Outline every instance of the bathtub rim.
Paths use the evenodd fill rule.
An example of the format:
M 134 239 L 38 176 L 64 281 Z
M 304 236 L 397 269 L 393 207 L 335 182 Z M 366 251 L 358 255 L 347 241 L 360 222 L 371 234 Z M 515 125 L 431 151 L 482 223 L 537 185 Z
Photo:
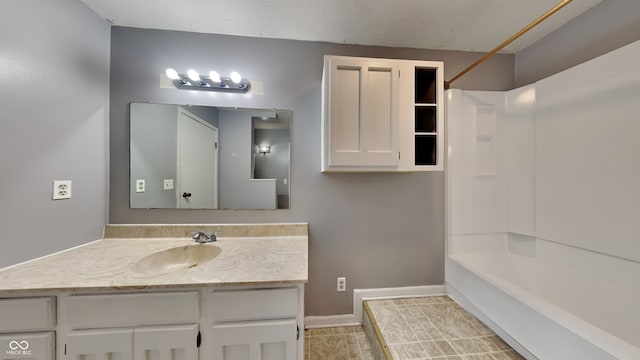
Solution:
M 465 261 L 461 257 L 473 256 L 473 253 L 463 253 L 456 255 L 447 255 L 447 262 L 452 261 L 504 293 L 542 316 L 550 321 L 592 344 L 603 351 L 619 359 L 640 359 L 640 349 L 625 341 L 553 304 L 541 297 L 506 280 L 487 274 Z M 457 284 L 450 282 L 445 270 L 445 281 L 448 291 L 450 287 L 463 296 L 475 307 L 473 303 Z M 501 329 L 499 323 L 480 308 L 476 307 L 488 319 Z M 531 354 L 535 356 L 528 348 L 517 339 L 512 340 L 519 344 Z

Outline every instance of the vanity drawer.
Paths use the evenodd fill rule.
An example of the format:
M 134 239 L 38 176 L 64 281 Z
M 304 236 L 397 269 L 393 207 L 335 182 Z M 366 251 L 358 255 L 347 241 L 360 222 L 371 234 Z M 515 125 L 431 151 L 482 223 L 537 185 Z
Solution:
M 208 313 L 214 322 L 243 321 L 294 318 L 297 316 L 298 294 L 297 288 L 284 288 L 279 289 L 242 290 L 236 291 L 215 291 L 211 293 L 208 302 Z
M 55 337 L 53 332 L 46 332 L 42 333 L 32 333 L 8 334 L 0 335 L 0 360 L 28 359 L 45 360 L 51 360 L 55 359 L 54 348 Z
M 177 292 L 171 293 L 122 294 L 106 295 L 75 295 L 65 298 L 65 322 L 72 329 L 82 329 L 95 328 L 169 324 L 176 324 L 195 323 L 199 321 L 199 292 Z
M 46 330 L 50 329 L 56 324 L 55 309 L 55 300 L 51 297 L 40 297 L 38 298 L 22 298 L 0 299 L 0 332 L 17 332 Z

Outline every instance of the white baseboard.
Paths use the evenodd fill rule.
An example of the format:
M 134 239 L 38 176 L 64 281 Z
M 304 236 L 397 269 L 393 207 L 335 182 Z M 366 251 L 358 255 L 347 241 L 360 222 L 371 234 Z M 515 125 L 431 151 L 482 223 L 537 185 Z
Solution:
M 362 304 L 363 300 L 378 300 L 400 298 L 446 295 L 446 289 L 444 285 L 432 285 L 430 286 L 419 286 L 403 287 L 389 288 L 367 289 L 354 289 L 353 294 L 353 315 L 358 323 L 362 325 L 363 317 L 363 311 Z
M 354 289 L 353 294 L 353 304 L 354 314 L 335 315 L 323 316 L 305 316 L 304 323 L 306 329 L 313 328 L 334 327 L 341 326 L 353 326 L 362 325 L 363 310 L 362 305 L 363 300 L 377 300 L 416 297 L 446 295 L 446 289 L 444 285 L 435 285 L 431 286 L 418 286 L 389 288 L 367 289 Z
M 353 314 L 346 314 L 342 315 L 318 316 L 305 316 L 304 321 L 304 325 L 306 329 L 313 328 L 335 327 L 344 326 L 354 326 L 361 325 Z

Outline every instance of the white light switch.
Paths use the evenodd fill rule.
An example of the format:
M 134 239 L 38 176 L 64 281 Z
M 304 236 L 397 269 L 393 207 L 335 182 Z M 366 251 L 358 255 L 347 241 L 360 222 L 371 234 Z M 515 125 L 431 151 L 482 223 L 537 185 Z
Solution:
M 136 191 L 137 193 L 141 193 L 145 192 L 145 180 L 143 179 L 137 179 L 136 182 Z
M 72 180 L 53 180 L 52 200 L 71 199 L 71 190 Z
M 174 188 L 174 180 L 172 179 L 164 179 L 164 190 L 173 190 Z

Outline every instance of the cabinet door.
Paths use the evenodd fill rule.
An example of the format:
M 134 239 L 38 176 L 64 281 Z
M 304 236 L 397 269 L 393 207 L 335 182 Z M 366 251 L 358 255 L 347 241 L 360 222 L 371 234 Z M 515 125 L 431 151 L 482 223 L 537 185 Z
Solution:
M 326 154 L 328 167 L 393 167 L 398 165 L 398 64 L 388 60 L 335 57 L 328 57 L 325 66 L 326 76 L 324 114 L 325 130 L 325 146 L 329 147 Z
M 213 359 L 220 360 L 295 360 L 297 356 L 297 340 L 296 319 L 289 320 L 222 324 L 212 326 L 211 341 L 213 353 Z
M 66 348 L 67 359 L 77 360 L 94 359 L 105 359 L 132 360 L 133 342 L 133 329 L 101 329 L 99 330 L 90 330 L 72 331 L 67 335 L 65 344 Z
M 136 328 L 134 331 L 134 360 L 198 360 L 198 349 L 197 345 L 198 325 L 183 325 L 181 326 L 157 326 Z
M 45 332 L 43 333 L 27 333 L 5 334 L 0 335 L 0 360 L 13 360 L 17 359 L 28 360 L 51 360 L 55 359 L 54 348 L 55 337 L 54 332 Z

